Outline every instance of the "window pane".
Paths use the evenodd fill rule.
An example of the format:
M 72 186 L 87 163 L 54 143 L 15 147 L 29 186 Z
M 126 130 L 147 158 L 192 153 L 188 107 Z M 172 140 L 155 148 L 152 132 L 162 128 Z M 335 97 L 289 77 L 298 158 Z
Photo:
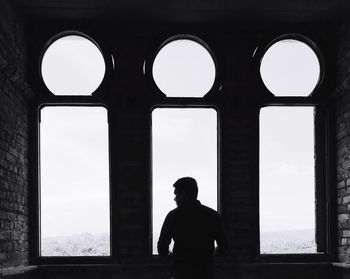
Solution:
M 300 41 L 292 39 L 286 39 L 274 43 L 265 53 L 261 61 L 260 73 L 263 81 L 268 90 L 276 96 L 306 96 L 310 95 L 318 83 L 320 76 L 320 64 L 317 56 L 313 50 L 306 44 Z
M 153 253 L 157 255 L 157 244 L 159 237 L 161 227 L 167 213 L 176 207 L 174 200 L 174 191 L 173 184 L 179 178 L 186 176 L 194 177 L 197 181 L 199 190 L 198 199 L 204 204 L 216 210 L 217 208 L 217 114 L 214 109 L 206 108 L 158 108 L 153 111 L 152 116 L 152 132 L 153 184 Z
M 179 39 L 170 42 L 163 47 L 158 53 L 154 61 L 152 69 L 154 80 L 160 90 L 168 97 L 202 97 L 210 91 L 214 83 L 216 75 L 216 69 L 214 60 L 208 50 L 202 45 L 194 40 L 184 39 Z
M 105 62 L 102 54 L 99 48 L 91 41 L 84 37 L 76 35 L 69 35 L 60 38 L 53 42 L 47 49 L 42 59 L 41 70 L 44 83 L 51 92 L 56 95 L 90 95 L 100 86 L 105 74 Z
M 110 255 L 110 248 L 109 181 L 108 140 L 108 126 L 106 109 L 99 107 L 46 107 L 41 110 L 40 137 L 40 174 L 41 184 L 40 189 L 41 205 L 41 256 L 93 256 Z
M 268 107 L 261 109 L 260 115 L 260 249 L 261 253 L 316 253 L 315 234 L 315 197 L 314 180 L 315 174 L 314 151 L 314 107 Z

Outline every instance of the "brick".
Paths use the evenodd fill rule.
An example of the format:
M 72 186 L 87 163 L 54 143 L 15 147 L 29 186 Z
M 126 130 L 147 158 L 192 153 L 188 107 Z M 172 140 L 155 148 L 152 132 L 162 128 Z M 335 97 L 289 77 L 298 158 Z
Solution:
M 338 221 L 341 221 L 339 222 L 344 221 L 350 220 L 349 219 L 349 215 L 347 214 L 339 214 L 338 217 Z
M 343 204 L 343 199 L 341 197 L 337 199 L 337 203 L 338 205 Z
M 339 189 L 340 188 L 344 188 L 346 186 L 345 181 L 341 181 L 337 183 L 337 188 Z
M 346 238 L 341 238 L 341 240 L 340 245 L 344 246 L 348 244 L 348 239 Z
M 342 203 L 345 204 L 349 203 L 350 201 L 350 196 L 345 196 L 347 197 L 343 197 Z

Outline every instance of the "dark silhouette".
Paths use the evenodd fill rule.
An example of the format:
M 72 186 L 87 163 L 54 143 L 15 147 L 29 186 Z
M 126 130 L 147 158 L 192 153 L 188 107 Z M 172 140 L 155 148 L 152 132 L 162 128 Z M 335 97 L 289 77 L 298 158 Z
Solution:
M 214 277 L 213 263 L 214 249 L 217 256 L 224 255 L 226 248 L 226 240 L 221 221 L 220 215 L 214 210 L 201 204 L 197 199 L 198 189 L 196 180 L 190 177 L 184 177 L 176 181 L 174 185 L 175 191 L 174 191 L 177 208 L 169 212 L 164 221 L 158 243 L 158 252 L 161 257 L 165 257 L 169 256 L 169 244 L 173 238 L 174 244 L 172 259 L 173 259 L 173 277 L 176 279 L 208 279 Z M 214 240 L 216 240 L 218 246 L 215 251 Z

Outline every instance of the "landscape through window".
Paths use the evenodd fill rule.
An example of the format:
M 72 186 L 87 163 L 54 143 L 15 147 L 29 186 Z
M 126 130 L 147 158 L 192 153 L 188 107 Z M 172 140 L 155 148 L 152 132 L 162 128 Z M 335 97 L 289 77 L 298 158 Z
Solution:
M 48 106 L 41 109 L 40 134 L 40 256 L 110 256 L 110 222 L 109 189 L 108 132 L 107 111 L 104 107 Z
M 314 149 L 314 107 L 291 107 L 283 106 L 281 107 L 266 107 L 261 109 L 260 114 L 260 254 L 267 254 L 316 253 L 315 230 L 315 172 Z

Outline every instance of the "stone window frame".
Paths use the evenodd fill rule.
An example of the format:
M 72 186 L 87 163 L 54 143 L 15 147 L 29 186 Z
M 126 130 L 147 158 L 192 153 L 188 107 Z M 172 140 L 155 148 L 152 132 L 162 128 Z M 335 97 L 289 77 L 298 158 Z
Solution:
M 261 46 L 257 47 L 254 52 L 253 57 L 255 61 L 255 75 L 260 88 L 261 99 L 258 111 L 258 116 L 260 113 L 260 109 L 264 107 L 303 106 L 314 107 L 314 133 L 315 137 L 314 141 L 315 171 L 315 229 L 317 249 L 319 252 L 312 254 L 260 254 L 260 223 L 257 227 L 256 235 L 257 243 L 257 252 L 255 260 L 258 262 L 307 262 L 311 261 L 328 262 L 335 259 L 336 251 L 336 236 L 331 228 L 334 227 L 335 218 L 334 211 L 335 205 L 334 201 L 335 193 L 332 187 L 332 179 L 334 176 L 334 171 L 331 166 L 333 161 L 334 151 L 332 133 L 332 128 L 333 110 L 327 103 L 326 94 L 328 94 L 326 87 L 322 85 L 325 78 L 325 61 L 321 51 L 317 44 L 307 36 L 297 33 L 284 33 L 283 35 L 275 34 L 262 42 Z M 260 72 L 260 63 L 265 53 L 271 46 L 277 42 L 286 39 L 292 39 L 300 41 L 309 46 L 314 52 L 319 60 L 320 68 L 320 76 L 317 84 L 309 96 L 276 96 L 267 89 L 262 79 Z M 259 216 L 259 182 L 257 182 L 257 216 Z M 257 157 L 257 172 L 259 175 L 259 151 Z
M 30 199 L 30 208 L 35 209 L 29 212 L 31 222 L 30 223 L 29 248 L 30 264 L 87 264 L 91 263 L 98 264 L 102 264 L 117 263 L 117 257 L 116 241 L 113 241 L 113 232 L 112 213 L 114 205 L 113 198 L 115 194 L 115 190 L 111 186 L 111 162 L 110 158 L 111 154 L 111 137 L 109 116 L 110 112 L 110 106 L 108 98 L 108 87 L 114 68 L 114 57 L 110 50 L 97 42 L 93 37 L 98 38 L 97 33 L 92 36 L 88 35 L 84 32 L 75 30 L 67 30 L 55 34 L 47 39 L 39 54 L 38 63 L 37 97 L 33 104 L 33 108 L 31 112 L 31 121 L 37 125 L 33 125 L 33 132 L 31 136 L 31 141 L 35 147 L 31 151 L 31 155 L 33 162 L 30 166 L 30 170 L 31 192 L 33 193 Z M 109 175 L 110 225 L 110 256 L 54 256 L 46 257 L 40 256 L 40 186 L 40 159 L 39 154 L 40 146 L 40 113 L 42 108 L 50 106 L 103 107 L 107 110 L 107 118 L 109 127 L 108 132 L 109 156 L 109 165 L 110 171 Z M 99 49 L 104 58 L 106 67 L 104 77 L 101 83 L 95 91 L 90 95 L 55 95 L 47 88 L 43 80 L 41 72 L 41 62 L 46 50 L 52 43 L 58 39 L 70 35 L 75 35 L 85 37 L 96 45 Z M 102 42 L 104 40 L 97 40 Z

